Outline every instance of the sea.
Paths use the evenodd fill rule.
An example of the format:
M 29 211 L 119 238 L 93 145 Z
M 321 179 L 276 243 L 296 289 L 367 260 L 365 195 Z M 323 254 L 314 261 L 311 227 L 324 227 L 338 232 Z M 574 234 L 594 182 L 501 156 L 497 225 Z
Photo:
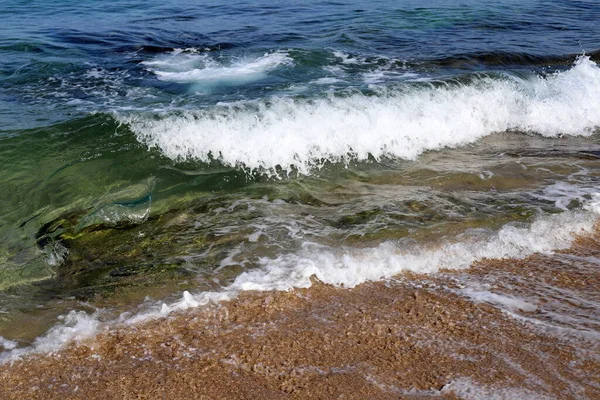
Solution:
M 278 291 L 311 287 L 316 281 L 345 288 L 409 273 L 426 274 L 465 269 L 481 259 L 514 259 L 569 248 L 576 235 L 593 234 L 600 214 L 600 4 L 596 0 L 398 1 L 165 0 L 18 0 L 0 2 L 0 354 L 3 362 L 30 353 L 47 353 L 116 324 L 130 324 L 233 298 L 245 291 Z M 497 298 L 485 288 L 470 290 L 482 301 Z M 589 316 L 597 327 L 600 303 L 592 301 Z

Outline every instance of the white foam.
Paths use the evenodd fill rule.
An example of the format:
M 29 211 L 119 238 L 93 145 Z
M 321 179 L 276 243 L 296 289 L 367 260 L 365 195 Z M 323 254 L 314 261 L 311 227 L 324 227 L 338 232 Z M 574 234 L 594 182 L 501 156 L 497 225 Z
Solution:
M 6 339 L 4 337 L 0 336 L 0 346 L 7 350 L 12 350 L 16 348 L 18 344 L 17 342 Z
M 92 337 L 97 334 L 100 326 L 100 322 L 97 314 L 88 314 L 82 311 L 72 311 L 66 315 L 59 317 L 60 323 L 50 329 L 46 334 L 35 339 L 31 346 L 25 348 L 5 347 L 10 350 L 0 353 L 0 363 L 16 359 L 28 354 L 43 353 L 50 353 L 58 350 L 70 342 Z M 16 343 L 8 341 L 8 343 Z
M 490 387 L 473 382 L 470 378 L 458 378 L 443 387 L 440 393 L 445 394 L 453 393 L 459 398 L 467 400 L 510 400 L 514 399 L 525 400 L 535 400 L 550 399 L 550 397 L 541 394 L 524 388 L 508 387 Z
M 563 210 L 567 210 L 571 202 L 575 200 L 580 203 L 585 203 L 588 196 L 593 195 L 597 192 L 597 188 L 580 184 L 574 184 L 563 181 L 559 181 L 544 188 L 541 192 L 532 193 L 536 198 L 554 202 L 555 206 Z
M 340 79 L 332 77 L 323 77 L 325 78 L 320 78 L 310 82 L 313 84 L 322 85 L 328 85 L 337 83 L 342 82 Z
M 537 306 L 523 300 L 511 296 L 503 295 L 486 290 L 480 290 L 470 287 L 460 290 L 461 293 L 469 297 L 476 302 L 483 302 L 495 304 L 512 311 L 518 311 L 533 312 L 537 310 Z
M 341 59 L 342 64 L 365 64 L 366 62 L 364 58 L 359 56 L 352 56 L 348 54 L 341 51 L 334 51 L 333 54 L 335 57 Z
M 377 70 L 365 73 L 362 74 L 363 81 L 368 84 L 374 84 L 383 82 L 391 80 L 407 80 L 414 81 L 419 78 L 418 74 L 409 72 L 401 73 L 384 69 L 377 69 Z
M 119 120 L 129 125 L 141 143 L 157 148 L 172 159 L 195 159 L 205 161 L 217 158 L 227 165 L 244 165 L 249 168 L 297 167 L 302 173 L 308 173 L 323 160 L 342 161 L 352 158 L 363 160 L 371 155 L 377 158 L 385 156 L 413 159 L 425 151 L 464 145 L 496 132 L 511 130 L 533 132 L 550 137 L 565 135 L 591 135 L 600 123 L 600 68 L 587 57 L 581 57 L 570 70 L 547 76 L 523 80 L 514 78 L 494 79 L 483 77 L 467 85 L 408 86 L 398 89 L 380 89 L 377 96 L 368 96 L 358 93 L 344 97 L 332 96 L 309 100 L 280 97 L 234 105 L 218 105 L 211 108 L 168 115 L 158 118 L 144 114 L 119 115 Z M 285 54 L 273 53 L 269 57 L 285 59 Z M 241 69 L 254 71 L 246 65 Z
M 243 83 L 263 78 L 270 71 L 281 66 L 294 64 L 292 59 L 286 52 L 271 52 L 256 58 L 244 58 L 233 60 L 228 63 L 214 58 L 208 53 L 186 52 L 176 51 L 166 56 L 162 56 L 154 60 L 141 62 L 161 80 L 182 83 L 228 83 L 232 84 Z

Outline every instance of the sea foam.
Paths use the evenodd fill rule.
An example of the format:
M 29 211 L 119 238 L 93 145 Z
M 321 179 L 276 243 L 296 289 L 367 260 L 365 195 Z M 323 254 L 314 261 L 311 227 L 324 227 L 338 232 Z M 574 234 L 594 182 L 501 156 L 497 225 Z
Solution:
M 543 77 L 537 76 L 526 79 L 509 76 L 503 78 L 477 77 L 467 84 L 456 83 L 407 85 L 393 88 L 378 87 L 376 95 L 355 94 L 343 96 L 330 94 L 320 98 L 304 99 L 280 97 L 230 104 L 219 104 L 207 109 L 189 110 L 159 116 L 140 113 L 116 116 L 120 121 L 129 125 L 139 141 L 149 146 L 159 148 L 166 156 L 176 160 L 191 159 L 206 161 L 217 159 L 227 165 L 269 170 L 278 166 L 286 169 L 292 166 L 307 174 L 324 161 L 364 160 L 371 156 L 377 159 L 384 156 L 413 159 L 425 151 L 464 145 L 496 132 L 518 131 L 552 137 L 563 135 L 591 135 L 600 125 L 600 68 L 587 57 L 581 56 L 571 69 Z
M 244 272 L 236 278 L 230 289 L 235 291 L 256 290 L 287 290 L 300 287 L 305 288 L 311 286 L 311 277 L 315 277 L 324 283 L 351 288 L 367 281 L 375 281 L 392 277 L 404 271 L 410 271 L 418 273 L 432 273 L 444 269 L 458 269 L 467 268 L 475 261 L 485 258 L 522 258 L 537 252 L 541 253 L 568 248 L 576 234 L 592 233 L 600 208 L 599 203 L 595 202 L 590 204 L 587 212 L 567 212 L 538 219 L 528 227 L 519 227 L 509 224 L 495 233 L 483 233 L 471 239 L 446 243 L 436 247 L 422 246 L 404 247 L 392 241 L 383 243 L 376 247 L 368 248 L 355 248 L 351 247 L 333 248 L 307 242 L 299 252 L 280 256 L 274 259 L 261 259 L 262 268 Z
M 284 52 L 270 52 L 256 58 L 241 58 L 226 62 L 215 58 L 209 53 L 203 53 L 195 51 L 188 51 L 178 50 L 150 61 L 141 62 L 145 67 L 152 72 L 161 80 L 180 83 L 217 84 L 228 84 L 245 83 L 262 78 L 270 71 L 281 66 L 293 64 L 293 60 Z

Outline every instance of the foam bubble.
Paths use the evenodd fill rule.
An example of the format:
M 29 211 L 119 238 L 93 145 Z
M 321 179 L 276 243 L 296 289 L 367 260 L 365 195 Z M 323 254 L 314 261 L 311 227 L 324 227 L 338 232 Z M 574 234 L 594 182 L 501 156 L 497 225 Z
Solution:
M 167 156 L 173 159 L 219 160 L 228 165 L 268 169 L 293 166 L 307 174 L 324 160 L 343 161 L 350 158 L 364 160 L 371 156 L 378 158 L 385 156 L 413 159 L 425 151 L 468 144 L 493 133 L 514 130 L 554 137 L 562 135 L 591 135 L 600 124 L 600 68 L 587 57 L 581 57 L 570 70 L 527 80 L 513 78 L 497 79 L 481 77 L 469 84 L 452 84 L 437 86 L 404 86 L 398 89 L 380 89 L 379 94 L 369 96 L 359 93 L 344 97 L 334 96 L 307 100 L 282 97 L 233 105 L 218 105 L 212 108 L 159 117 L 142 114 L 119 115 L 120 121 L 129 124 L 139 141 L 151 147 L 157 147 Z M 286 58 L 282 54 L 268 56 Z

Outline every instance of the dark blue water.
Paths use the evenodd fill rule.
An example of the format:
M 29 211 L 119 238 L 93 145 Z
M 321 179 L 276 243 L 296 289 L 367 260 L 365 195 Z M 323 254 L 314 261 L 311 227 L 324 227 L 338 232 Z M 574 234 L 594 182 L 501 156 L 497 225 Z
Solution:
M 327 283 L 349 285 L 393 275 L 405 269 L 428 272 L 461 266 L 481 257 L 515 256 L 567 246 L 571 231 L 596 218 L 594 199 L 599 190 L 600 56 L 600 5 L 595 1 L 375 1 L 371 2 L 189 1 L 86 1 L 17 1 L 0 3 L 0 262 L 0 335 L 25 345 L 69 310 L 116 312 L 131 309 L 148 296 L 158 299 L 178 298 L 184 289 L 204 293 L 226 287 L 276 289 L 306 285 L 298 276 L 313 273 Z M 461 244 L 443 257 L 427 251 L 449 243 Z M 549 224 L 547 236 L 536 231 L 539 221 Z
M 174 100 L 182 101 L 183 85 L 161 82 L 139 63 L 175 49 L 198 49 L 226 62 L 237 57 L 257 57 L 269 51 L 283 50 L 293 54 L 294 66 L 254 85 L 219 88 L 213 96 L 193 97 L 194 103 L 209 104 L 222 100 L 266 95 L 287 85 L 300 84 L 323 75 L 322 67 L 336 62 L 330 52 L 339 50 L 367 60 L 352 73 L 376 70 L 391 58 L 390 71 L 413 71 L 429 76 L 445 76 L 468 71 L 493 71 L 523 68 L 564 67 L 570 64 L 578 53 L 596 54 L 599 36 L 596 27 L 600 12 L 595 1 L 502 1 L 489 4 L 476 1 L 435 1 L 424 4 L 419 1 L 376 1 L 367 5 L 362 2 L 233 2 L 225 5 L 220 2 L 152 1 L 98 2 L 73 2 L 65 1 L 25 2 L 18 1 L 4 3 L 0 12 L 0 77 L 2 85 L 0 112 L 4 122 L 3 131 L 35 126 L 68 119 L 83 112 L 104 111 L 116 107 L 164 107 Z

